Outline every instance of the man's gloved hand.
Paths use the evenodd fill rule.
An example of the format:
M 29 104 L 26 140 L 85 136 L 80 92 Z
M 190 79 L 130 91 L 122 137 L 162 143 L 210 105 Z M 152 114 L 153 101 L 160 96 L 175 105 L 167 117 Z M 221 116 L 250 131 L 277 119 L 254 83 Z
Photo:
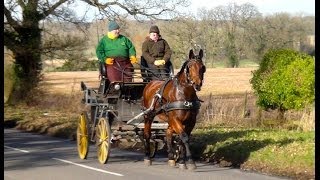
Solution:
M 165 60 L 155 60 L 154 65 L 158 66 L 163 65 L 165 64 Z
M 160 60 L 160 65 L 165 65 L 166 61 L 164 60 Z
M 112 65 L 114 61 L 114 59 L 112 58 L 106 58 L 105 63 L 108 65 Z
M 135 64 L 139 62 L 138 61 L 136 57 L 137 56 L 130 56 L 130 58 L 131 64 Z

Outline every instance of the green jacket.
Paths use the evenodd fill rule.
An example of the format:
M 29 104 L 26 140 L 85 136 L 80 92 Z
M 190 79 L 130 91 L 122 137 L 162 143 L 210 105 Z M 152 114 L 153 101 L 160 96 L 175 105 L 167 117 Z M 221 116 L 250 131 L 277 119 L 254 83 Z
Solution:
M 159 40 L 156 42 L 155 42 L 148 37 L 147 37 L 142 46 L 142 55 L 147 62 L 151 64 L 153 64 L 155 60 L 164 59 L 166 62 L 170 60 L 172 52 L 169 45 L 165 40 L 160 37 L 159 36 Z
M 110 39 L 106 34 L 99 42 L 97 47 L 96 50 L 96 54 L 100 62 L 104 62 L 107 57 L 121 57 L 128 58 L 131 56 L 136 56 L 136 51 L 134 46 L 130 40 L 126 37 L 122 35 L 120 35 L 115 39 Z

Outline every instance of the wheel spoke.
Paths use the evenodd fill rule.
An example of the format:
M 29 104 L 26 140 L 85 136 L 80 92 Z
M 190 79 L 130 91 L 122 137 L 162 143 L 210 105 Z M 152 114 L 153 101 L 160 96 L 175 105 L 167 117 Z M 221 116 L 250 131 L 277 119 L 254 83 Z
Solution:
M 109 141 L 110 127 L 106 118 L 100 118 L 96 130 L 96 137 L 97 153 L 98 159 L 100 163 L 104 164 L 107 162 L 110 148 L 109 145 L 110 142 Z
M 78 122 L 77 133 L 77 140 L 78 152 L 79 156 L 81 159 L 85 159 L 87 155 L 88 151 L 89 144 L 88 141 L 87 123 L 87 121 L 86 112 L 85 114 L 85 112 L 81 114 Z

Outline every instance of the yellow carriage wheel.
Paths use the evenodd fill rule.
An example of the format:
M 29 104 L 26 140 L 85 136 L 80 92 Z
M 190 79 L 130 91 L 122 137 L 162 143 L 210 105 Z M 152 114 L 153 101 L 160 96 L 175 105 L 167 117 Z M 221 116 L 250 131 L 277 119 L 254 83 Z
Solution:
M 88 130 L 88 128 L 87 113 L 85 112 L 82 112 L 78 121 L 77 130 L 77 146 L 79 157 L 82 159 L 86 159 L 87 157 L 88 152 L 89 148 Z
M 96 136 L 97 152 L 97 156 L 100 163 L 103 164 L 107 163 L 110 151 L 111 145 L 110 143 L 111 139 L 111 130 L 109 122 L 107 118 L 100 118 L 98 123 L 96 127 Z

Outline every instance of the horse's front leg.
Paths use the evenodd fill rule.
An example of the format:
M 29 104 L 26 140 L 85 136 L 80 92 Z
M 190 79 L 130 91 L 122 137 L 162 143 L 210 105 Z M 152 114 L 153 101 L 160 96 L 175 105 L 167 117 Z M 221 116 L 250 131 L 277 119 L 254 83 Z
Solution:
M 176 143 L 176 147 L 178 152 L 177 151 L 178 158 L 177 160 L 179 168 L 182 169 L 187 169 L 187 167 L 185 161 L 186 153 L 185 155 L 186 150 L 185 152 L 185 146 L 180 137 L 180 135 Z
M 151 132 L 151 128 L 152 120 L 149 116 L 145 116 L 144 129 L 144 144 L 145 152 L 144 163 L 149 166 L 150 165 L 152 164 L 150 154 L 150 144 Z
M 167 144 L 168 160 L 168 165 L 171 166 L 175 166 L 175 161 L 173 148 L 172 143 L 173 131 L 171 127 L 169 126 L 166 132 L 166 140 Z
M 189 136 L 183 131 L 179 136 L 182 142 L 181 145 L 185 147 L 181 148 L 181 152 L 180 153 L 181 159 L 179 163 L 180 165 L 180 162 L 183 163 L 186 161 L 187 162 L 186 165 L 189 170 L 193 170 L 196 169 L 196 166 L 192 158 L 192 155 L 189 146 Z M 181 165 L 181 168 L 183 168 L 183 165 Z

